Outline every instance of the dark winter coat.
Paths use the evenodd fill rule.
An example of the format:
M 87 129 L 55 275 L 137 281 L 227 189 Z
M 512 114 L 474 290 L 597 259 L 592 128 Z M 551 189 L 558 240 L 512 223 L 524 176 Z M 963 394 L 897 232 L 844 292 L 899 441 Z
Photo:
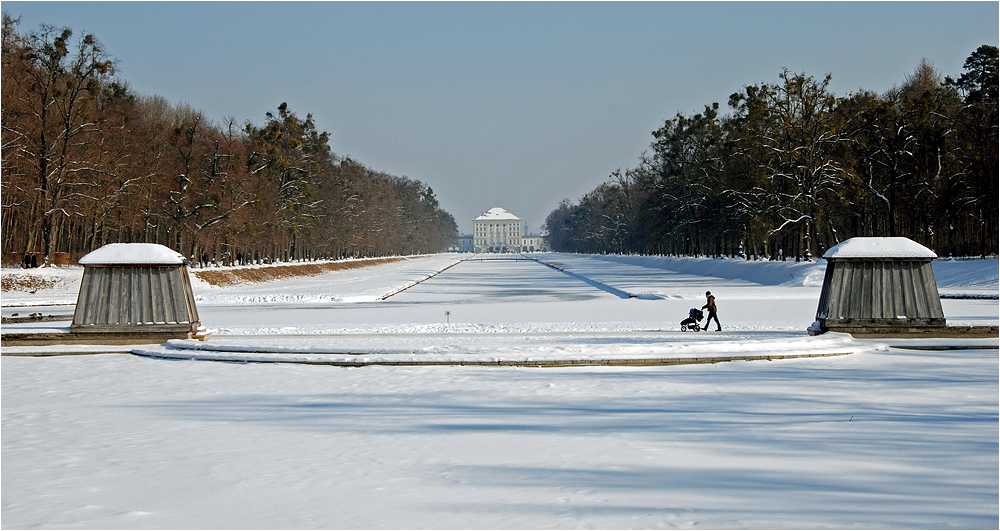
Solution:
M 707 303 L 701 309 L 708 309 L 712 313 L 717 313 L 717 309 L 714 295 L 709 295 L 707 299 Z

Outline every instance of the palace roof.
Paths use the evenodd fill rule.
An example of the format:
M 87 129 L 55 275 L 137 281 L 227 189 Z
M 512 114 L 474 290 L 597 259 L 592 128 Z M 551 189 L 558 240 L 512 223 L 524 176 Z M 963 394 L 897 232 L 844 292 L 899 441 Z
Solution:
M 502 208 L 498 207 L 494 207 L 475 219 L 474 221 L 489 220 L 506 220 L 521 221 L 521 219 Z

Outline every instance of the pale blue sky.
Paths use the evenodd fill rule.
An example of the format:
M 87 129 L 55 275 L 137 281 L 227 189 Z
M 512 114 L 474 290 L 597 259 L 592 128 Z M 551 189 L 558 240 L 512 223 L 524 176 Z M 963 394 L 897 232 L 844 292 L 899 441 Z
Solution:
M 999 2 L 778 3 L 724 2 L 556 3 L 122 2 L 2 2 L 2 10 L 22 20 L 20 31 L 34 30 L 42 22 L 94 33 L 120 62 L 120 73 L 138 91 L 189 103 L 215 119 L 230 116 L 259 123 L 284 100 L 298 114 L 312 113 L 320 129 L 330 131 L 332 149 L 380 170 L 428 183 L 465 233 L 471 230 L 471 218 L 498 204 L 524 219 L 535 232 L 562 197 L 575 200 L 602 182 L 617 168 L 633 167 L 652 139 L 651 132 L 674 114 L 695 112 L 716 100 L 724 107 L 729 95 L 746 85 L 774 81 L 783 68 L 817 77 L 832 73 L 832 89 L 839 96 L 861 88 L 882 92 L 899 83 L 925 57 L 945 75 L 958 76 L 965 58 L 981 44 L 998 45 Z

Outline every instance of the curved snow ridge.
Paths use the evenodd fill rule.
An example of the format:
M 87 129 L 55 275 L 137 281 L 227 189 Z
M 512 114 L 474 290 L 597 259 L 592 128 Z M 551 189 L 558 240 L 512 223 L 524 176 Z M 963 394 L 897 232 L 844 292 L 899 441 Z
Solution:
M 592 365 L 611 364 L 666 365 L 687 362 L 711 363 L 721 361 L 758 360 L 845 355 L 888 348 L 883 344 L 856 340 L 845 334 L 834 334 L 827 337 L 804 337 L 788 339 L 695 341 L 607 338 L 530 338 L 499 344 L 466 338 L 420 338 L 394 339 L 389 346 L 380 341 L 348 340 L 338 341 L 332 347 L 329 340 L 293 340 L 206 342 L 191 340 L 172 340 L 156 347 L 138 347 L 131 352 L 136 355 L 157 358 L 236 362 L 302 363 L 356 366 L 365 365 L 463 365 L 525 364 L 530 365 Z

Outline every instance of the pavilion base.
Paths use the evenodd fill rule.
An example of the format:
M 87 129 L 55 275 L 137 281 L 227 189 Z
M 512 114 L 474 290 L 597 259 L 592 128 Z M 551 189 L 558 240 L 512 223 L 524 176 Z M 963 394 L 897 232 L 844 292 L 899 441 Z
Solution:
M 206 340 L 212 335 L 204 330 L 182 332 L 178 331 L 167 332 L 159 331 L 111 332 L 96 332 L 40 333 L 5 333 L 0 336 L 0 346 L 35 346 L 80 344 L 85 345 L 121 345 L 144 344 L 159 344 L 172 339 L 191 339 Z
M 848 327 L 831 327 L 823 326 L 823 332 L 833 332 L 848 333 L 860 339 L 897 338 L 990 338 L 1000 336 L 1000 331 L 997 326 L 967 326 L 897 327 L 862 326 Z M 814 335 L 814 331 L 810 330 L 809 334 Z

